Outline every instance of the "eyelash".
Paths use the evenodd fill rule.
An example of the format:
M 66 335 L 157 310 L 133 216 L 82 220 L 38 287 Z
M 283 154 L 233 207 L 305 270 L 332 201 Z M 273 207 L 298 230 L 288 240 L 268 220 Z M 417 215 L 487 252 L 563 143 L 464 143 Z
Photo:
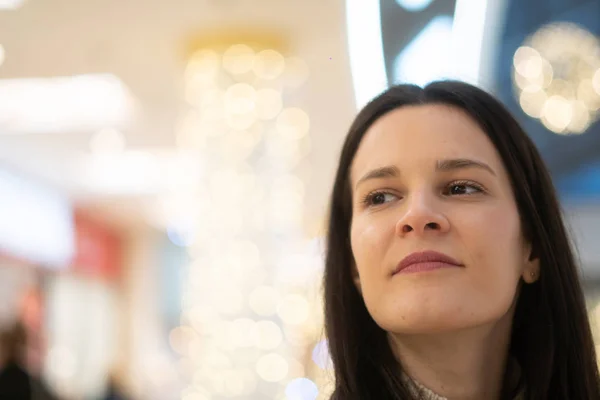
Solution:
M 485 192 L 485 189 L 479 184 L 472 181 L 462 180 L 460 181 L 454 181 L 448 184 L 444 189 L 448 189 L 454 186 L 468 186 L 472 188 L 476 189 L 476 193 L 466 194 L 458 194 L 454 196 L 470 196 Z M 369 207 L 376 206 L 372 202 L 375 196 L 382 194 L 387 195 L 385 194 L 396 195 L 392 192 L 387 190 L 378 190 L 369 193 L 365 196 L 363 198 L 361 203 L 365 206 Z

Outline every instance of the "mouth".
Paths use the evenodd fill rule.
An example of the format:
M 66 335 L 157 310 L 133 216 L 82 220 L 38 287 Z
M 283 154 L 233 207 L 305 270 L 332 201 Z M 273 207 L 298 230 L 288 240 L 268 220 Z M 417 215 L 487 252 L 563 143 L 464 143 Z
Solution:
M 392 274 L 395 275 L 401 273 L 408 273 L 423 272 L 445 268 L 465 267 L 463 264 L 451 257 L 445 254 L 433 251 L 425 251 L 419 252 L 412 253 L 404 258 L 397 266 Z

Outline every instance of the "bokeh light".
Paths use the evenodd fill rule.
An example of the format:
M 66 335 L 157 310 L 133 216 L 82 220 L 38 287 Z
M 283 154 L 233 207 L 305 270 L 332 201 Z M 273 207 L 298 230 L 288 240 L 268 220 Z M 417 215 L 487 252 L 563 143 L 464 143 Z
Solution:
M 189 62 L 186 69 L 185 74 L 186 85 L 201 86 L 213 84 L 219 72 L 221 60 L 219 55 L 216 51 L 209 49 L 202 49 L 195 53 L 194 53 Z
M 282 109 L 282 99 L 281 92 L 274 89 L 266 88 L 258 91 L 256 98 L 256 109 L 257 115 L 260 119 L 265 120 L 270 120 L 274 118 L 279 114 Z
M 288 364 L 284 357 L 277 353 L 270 353 L 261 357 L 256 364 L 256 370 L 258 375 L 264 380 L 268 382 L 278 382 L 284 379 L 288 373 Z
M 333 365 L 329 352 L 328 344 L 326 340 L 320 340 L 314 347 L 312 353 L 312 358 L 313 362 L 323 370 L 332 369 Z
M 568 100 L 563 97 L 558 95 L 554 95 L 547 100 L 542 111 L 542 121 L 546 127 L 555 132 L 560 133 L 564 131 L 571 121 L 573 113 L 572 111 L 571 104 Z
M 257 314 L 263 316 L 269 316 L 273 315 L 277 312 L 278 296 L 277 290 L 271 286 L 259 286 L 252 290 L 249 296 L 249 304 L 251 309 Z
M 287 400 L 315 400 L 319 393 L 317 386 L 313 381 L 307 378 L 298 378 L 291 381 L 286 387 L 285 392 Z
M 271 80 L 279 77 L 283 73 L 285 66 L 285 59 L 280 53 L 274 50 L 263 50 L 256 55 L 253 66 L 253 70 L 257 77 L 266 80 Z
M 272 350 L 278 347 L 282 343 L 283 337 L 282 331 L 278 325 L 271 321 L 259 321 L 255 326 L 256 331 L 255 338 L 256 343 L 255 344 L 257 348 L 264 350 Z
M 583 133 L 596 120 L 600 104 L 600 46 L 600 42 L 588 31 L 572 23 L 554 23 L 542 27 L 526 40 L 524 44 L 516 50 L 513 59 L 513 79 L 519 103 L 526 114 L 541 121 L 546 128 L 555 133 L 562 134 Z
M 287 138 L 294 139 L 300 139 L 308 133 L 310 128 L 310 120 L 306 112 L 299 108 L 288 108 L 283 110 L 277 119 L 277 129 L 278 133 Z
M 229 87 L 225 93 L 224 104 L 226 112 L 231 115 L 242 115 L 250 113 L 255 109 L 257 97 L 257 93 L 253 86 L 245 83 L 238 83 Z
M 543 109 L 547 99 L 547 96 L 545 92 L 540 90 L 533 92 L 527 91 L 523 91 L 520 96 L 519 102 L 524 112 L 530 116 L 536 118 L 541 118 Z
M 177 246 L 181 247 L 185 247 L 189 246 L 194 242 L 195 238 L 195 227 L 192 225 L 184 226 L 186 225 L 174 225 L 167 227 L 167 235 L 170 241 Z
M 225 315 L 235 315 L 241 312 L 243 308 L 244 303 L 244 299 L 242 293 L 238 290 L 230 286 L 220 287 L 214 297 L 217 303 L 216 307 L 219 312 Z
M 185 97 L 189 104 L 198 108 L 202 108 L 210 106 L 221 106 L 223 103 L 224 91 L 215 86 L 201 84 L 197 85 L 190 85 L 186 87 Z
M 305 297 L 297 294 L 289 294 L 284 297 L 278 307 L 278 314 L 285 323 L 292 325 L 298 325 L 304 323 L 308 319 L 309 313 L 309 304 Z
M 287 269 L 296 266 L 312 272 L 312 260 L 290 246 L 304 230 L 303 219 L 305 184 L 291 169 L 305 158 L 310 149 L 310 118 L 303 109 L 283 107 L 284 90 L 299 88 L 309 75 L 307 63 L 296 57 L 285 57 L 274 49 L 258 50 L 237 42 L 220 54 L 210 49 L 203 49 L 194 54 L 186 70 L 186 99 L 191 109 L 177 128 L 177 144 L 184 152 L 207 159 L 195 181 L 203 181 L 194 191 L 188 186 L 176 185 L 172 191 L 190 199 L 180 207 L 172 206 L 171 220 L 185 226 L 186 216 L 196 232 L 193 243 L 186 243 L 191 258 L 187 289 L 182 297 L 185 310 L 181 319 L 183 325 L 171 333 L 171 346 L 194 365 L 188 395 L 213 395 L 222 398 L 253 398 L 255 391 L 272 394 L 264 383 L 276 383 L 281 396 L 290 379 L 305 378 L 305 367 L 289 350 L 309 352 L 321 317 L 314 310 L 304 293 L 308 275 L 296 283 L 292 293 L 278 271 L 285 264 Z M 289 389 L 299 398 L 312 398 L 305 381 L 298 381 Z M 188 205 L 199 201 L 198 211 Z M 277 253 L 288 247 L 283 256 Z M 273 246 L 274 239 L 282 245 Z
M 244 44 L 232 45 L 228 50 L 226 50 L 223 56 L 223 66 L 226 71 L 234 75 L 238 75 L 246 73 L 252 70 L 255 58 L 255 51 L 250 47 Z

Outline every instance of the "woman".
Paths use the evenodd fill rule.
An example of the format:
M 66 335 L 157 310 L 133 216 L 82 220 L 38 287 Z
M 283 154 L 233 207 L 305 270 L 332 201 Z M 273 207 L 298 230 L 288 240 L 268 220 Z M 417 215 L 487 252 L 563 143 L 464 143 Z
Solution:
M 533 143 L 506 109 L 490 95 L 468 84 L 457 82 L 435 82 L 422 89 L 408 84 L 392 87 L 368 104 L 355 119 L 343 147 L 332 193 L 324 283 L 327 334 L 336 376 L 333 400 L 405 399 L 527 399 L 600 399 L 599 382 L 594 346 L 573 254 L 549 174 Z

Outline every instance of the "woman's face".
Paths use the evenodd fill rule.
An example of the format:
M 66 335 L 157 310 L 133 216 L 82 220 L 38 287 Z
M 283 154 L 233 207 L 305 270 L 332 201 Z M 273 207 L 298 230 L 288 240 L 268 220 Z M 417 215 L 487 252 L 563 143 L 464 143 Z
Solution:
M 350 173 L 353 207 L 351 230 L 351 245 L 355 262 L 355 279 L 370 314 L 384 330 L 397 333 L 433 333 L 472 327 L 497 321 L 508 314 L 516 295 L 520 277 L 531 283 L 538 272 L 537 260 L 530 261 L 530 245 L 523 239 L 518 212 L 507 173 L 494 146 L 475 121 L 462 111 L 445 105 L 407 106 L 390 112 L 374 123 L 366 133 L 355 156 Z M 459 266 L 435 262 L 415 264 L 399 271 L 403 260 L 410 254 L 431 251 L 444 254 L 455 260 Z

